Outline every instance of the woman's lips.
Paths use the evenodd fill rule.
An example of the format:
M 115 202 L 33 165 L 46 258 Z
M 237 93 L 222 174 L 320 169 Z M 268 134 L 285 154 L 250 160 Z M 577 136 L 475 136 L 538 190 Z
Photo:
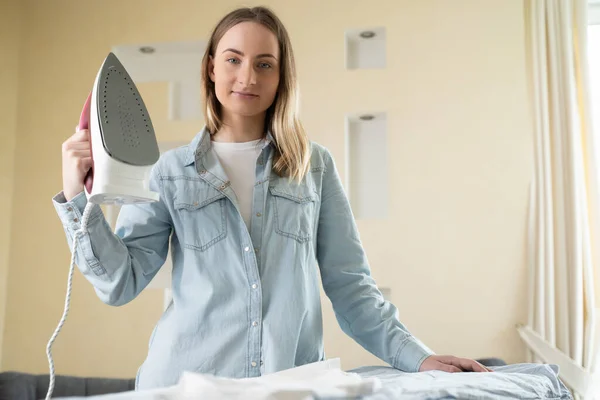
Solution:
M 239 97 L 249 99 L 260 97 L 258 95 L 251 93 L 247 92 L 243 92 L 233 91 L 233 94 Z

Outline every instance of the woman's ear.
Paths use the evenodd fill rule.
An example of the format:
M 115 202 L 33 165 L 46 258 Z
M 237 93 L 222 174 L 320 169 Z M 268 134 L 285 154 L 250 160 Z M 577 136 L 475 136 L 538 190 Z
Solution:
M 212 56 L 209 56 L 208 71 L 209 76 L 211 80 L 214 84 L 215 81 L 214 68 L 214 60 Z

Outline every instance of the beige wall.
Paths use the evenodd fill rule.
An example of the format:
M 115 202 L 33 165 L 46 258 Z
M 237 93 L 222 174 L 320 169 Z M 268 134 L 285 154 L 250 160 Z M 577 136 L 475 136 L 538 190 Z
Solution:
M 21 6 L 19 0 L 2 0 L 0 4 L 0 48 L 2 52 L 0 67 L 0 217 L 0 371 L 2 367 L 2 346 L 5 327 L 6 292 L 8 277 L 12 206 L 13 193 L 15 152 L 17 133 L 17 112 L 19 73 L 19 56 L 21 33 Z
M 531 128 L 526 98 L 522 0 L 488 0 L 372 0 L 367 8 L 361 0 L 311 1 L 270 0 L 262 3 L 274 7 L 289 29 L 297 57 L 302 93 L 302 117 L 311 138 L 332 150 L 343 178 L 346 173 L 344 119 L 346 112 L 388 111 L 388 155 L 390 162 L 390 216 L 386 221 L 358 221 L 376 281 L 392 290 L 391 296 L 407 326 L 435 351 L 470 357 L 499 356 L 510 362 L 523 361 L 524 349 L 513 326 L 526 318 L 525 226 L 528 185 L 532 165 Z M 62 312 L 69 257 L 67 242 L 49 199 L 61 188 L 60 144 L 73 130 L 81 107 L 100 64 L 112 45 L 120 44 L 205 38 L 217 19 L 239 2 L 233 0 L 216 2 L 117 0 L 75 2 L 70 0 L 29 0 L 21 63 L 18 132 L 13 214 L 10 280 L 3 359 L 3 368 L 47 372 L 44 348 Z M 161 310 L 161 293 L 149 291 L 129 305 L 114 309 L 101 303 L 87 282 L 76 273 L 71 314 L 55 346 L 55 362 L 60 374 L 133 376 L 146 353 L 148 336 Z M 344 71 L 344 33 L 345 29 L 382 26 L 387 27 L 387 66 L 386 70 Z M 166 85 L 146 84 L 139 86 L 151 112 L 160 140 L 190 139 L 201 122 L 179 123 L 166 120 Z M 377 362 L 340 332 L 325 299 L 326 355 L 343 359 L 344 368 Z

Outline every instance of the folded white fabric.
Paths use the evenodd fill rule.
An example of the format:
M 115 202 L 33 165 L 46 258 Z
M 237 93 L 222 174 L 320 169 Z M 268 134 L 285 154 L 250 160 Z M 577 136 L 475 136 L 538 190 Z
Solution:
M 340 359 L 332 359 L 310 364 L 255 378 L 234 379 L 217 377 L 210 375 L 188 372 L 183 373 L 177 385 L 157 389 L 96 396 L 91 396 L 94 400 L 211 400 L 215 399 L 238 400 L 278 400 L 351 399 L 374 394 L 381 389 L 382 385 L 380 379 L 376 377 L 363 378 L 358 374 L 341 371 Z M 80 398 L 68 398 L 75 400 Z
M 177 386 L 178 398 L 185 399 L 204 399 L 285 400 L 307 400 L 317 398 L 325 398 L 329 399 L 342 398 L 346 399 L 369 395 L 374 393 L 382 387 L 379 378 L 371 378 L 365 379 L 354 373 L 348 373 L 341 370 L 339 359 L 330 359 L 255 378 L 236 379 L 222 378 L 209 375 L 187 372 L 183 374 Z

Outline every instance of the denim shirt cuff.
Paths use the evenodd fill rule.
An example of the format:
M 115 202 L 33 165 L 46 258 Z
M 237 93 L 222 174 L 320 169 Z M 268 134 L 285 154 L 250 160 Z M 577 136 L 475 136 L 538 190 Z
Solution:
M 78 194 L 68 202 L 66 199 L 62 191 L 55 195 L 52 200 L 57 213 L 65 228 L 66 228 L 72 233 L 80 229 L 82 216 L 87 203 L 87 197 L 83 191 Z M 103 214 L 99 206 L 95 204 L 93 209 L 91 211 L 88 222 L 91 222 Z
M 406 372 L 418 372 L 424 360 L 430 356 L 436 354 L 412 337 L 408 337 L 404 341 L 395 358 L 395 361 L 393 367 Z

